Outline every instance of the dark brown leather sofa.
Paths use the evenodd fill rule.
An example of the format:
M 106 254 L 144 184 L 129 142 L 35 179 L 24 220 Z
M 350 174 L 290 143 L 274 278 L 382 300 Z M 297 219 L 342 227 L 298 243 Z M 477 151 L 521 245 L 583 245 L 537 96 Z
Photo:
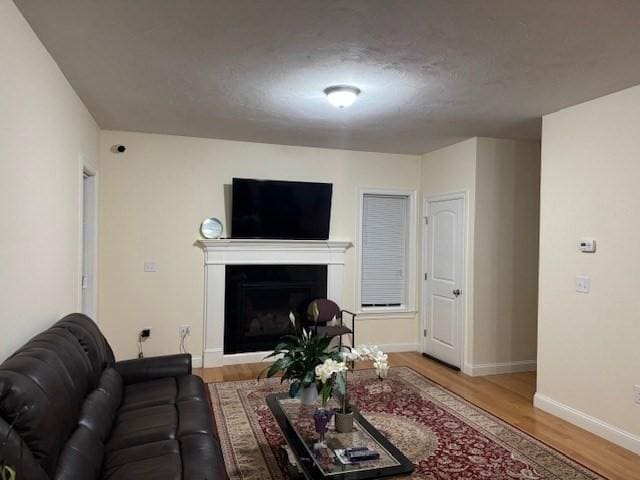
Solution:
M 35 337 L 0 365 L 0 460 L 17 472 L 16 480 L 108 480 L 214 480 L 227 478 L 218 440 L 216 436 L 208 397 L 202 379 L 191 374 L 191 355 L 185 354 L 130 360 L 116 363 L 110 346 L 93 321 L 83 314 L 72 314 L 62 319 L 49 329 Z

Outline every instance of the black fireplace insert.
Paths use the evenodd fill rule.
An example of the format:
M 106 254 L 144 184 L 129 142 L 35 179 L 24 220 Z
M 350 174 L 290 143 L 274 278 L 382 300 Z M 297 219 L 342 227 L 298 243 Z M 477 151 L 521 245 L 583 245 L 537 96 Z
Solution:
M 282 335 L 295 332 L 288 313 L 293 312 L 299 322 L 303 320 L 308 305 L 314 298 L 325 298 L 327 294 L 327 265 L 226 265 L 224 353 L 229 354 L 273 350 Z

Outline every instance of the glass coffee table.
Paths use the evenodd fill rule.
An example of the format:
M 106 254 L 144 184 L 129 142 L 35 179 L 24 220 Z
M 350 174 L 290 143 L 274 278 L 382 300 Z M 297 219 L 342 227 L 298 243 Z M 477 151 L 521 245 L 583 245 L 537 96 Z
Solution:
M 333 419 L 325 436 L 326 448 L 314 449 L 314 445 L 318 442 L 319 436 L 315 431 L 313 416 L 316 407 L 302 405 L 299 399 L 291 399 L 286 392 L 268 395 L 266 401 L 281 429 L 288 445 L 295 457 L 298 468 L 304 477 L 314 480 L 330 479 L 341 480 L 363 480 L 410 474 L 414 469 L 413 464 L 359 413 L 354 412 L 354 431 L 350 433 L 339 433 L 335 431 Z M 380 458 L 352 464 L 342 464 L 335 456 L 335 449 L 344 449 L 354 447 L 367 447 L 379 453 Z

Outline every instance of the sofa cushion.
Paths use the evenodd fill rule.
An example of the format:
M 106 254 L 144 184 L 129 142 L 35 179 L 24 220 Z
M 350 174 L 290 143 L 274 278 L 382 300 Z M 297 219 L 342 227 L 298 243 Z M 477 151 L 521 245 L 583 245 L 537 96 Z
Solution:
M 97 381 L 105 368 L 112 366 L 115 361 L 112 349 L 94 321 L 87 316 L 81 313 L 74 313 L 64 317 L 53 325 L 50 330 L 64 329 L 73 335 L 84 351 L 92 366 L 92 379 L 91 388 L 94 388 Z
M 124 448 L 108 453 L 103 466 L 102 480 L 183 480 L 182 471 L 181 450 L 178 441 L 172 439 Z M 208 478 L 205 476 L 200 479 Z
M 104 478 L 133 478 L 136 474 L 143 478 L 154 478 L 156 466 L 152 458 L 159 457 L 162 464 L 166 466 L 167 462 L 178 461 L 182 479 L 226 478 L 220 447 L 214 431 L 208 397 L 202 380 L 195 376 L 182 376 L 175 378 L 156 380 L 125 386 L 123 402 L 110 437 L 106 446 Z M 159 452 L 152 448 L 146 448 L 152 445 L 160 446 L 166 450 Z M 171 478 L 172 470 L 168 470 L 165 477 L 158 473 L 158 478 Z M 177 459 L 168 452 L 175 447 L 178 453 Z
M 17 479 L 42 480 L 49 480 L 50 478 L 33 456 L 30 450 L 23 441 L 18 432 L 14 429 L 1 418 L 0 419 L 0 454 L 0 459 L 3 461 L 15 471 Z
M 104 455 L 104 445 L 98 437 L 95 432 L 81 425 L 72 435 L 66 444 L 59 458 L 57 469 L 55 476 L 55 480 L 67 480 L 71 479 L 96 480 L 100 477 L 102 463 Z
M 97 388 L 88 395 L 83 405 L 78 424 L 93 431 L 97 435 L 101 442 L 104 442 L 111 432 L 122 398 L 123 387 L 122 380 L 116 370 L 112 368 L 108 368 L 103 373 L 98 383 Z
M 218 480 L 227 479 L 225 465 L 218 439 L 216 437 L 203 434 L 190 434 L 179 437 L 180 449 L 182 454 L 183 474 L 182 480 L 201 480 L 205 479 Z
M 107 450 L 110 451 L 163 440 L 174 439 L 178 426 L 178 417 L 175 405 L 170 404 L 147 407 L 119 414 L 107 445 Z
M 208 403 L 209 397 L 206 392 L 206 388 L 201 378 L 194 375 L 176 377 L 177 389 L 177 401 L 198 399 Z
M 178 413 L 179 423 L 176 435 L 179 438 L 186 435 L 195 434 L 193 433 L 212 435 L 214 434 L 212 422 L 210 420 L 210 411 L 208 401 L 197 400 L 183 400 L 176 403 Z
M 124 388 L 122 405 L 120 409 L 120 413 L 128 411 L 160 405 L 174 404 L 178 393 L 178 388 L 175 378 L 163 378 L 161 379 L 148 381 L 129 385 Z
M 205 392 L 204 385 L 200 378 L 193 375 L 185 375 L 178 377 L 165 378 L 132 384 L 125 387 L 120 412 L 124 412 L 137 409 L 158 405 L 173 404 L 181 400 L 190 400 L 197 399 L 207 401 L 208 397 Z
M 74 336 L 66 330 L 48 330 L 35 337 L 3 363 L 0 367 L 0 416 L 9 423 L 13 423 L 14 427 L 30 450 L 33 456 L 50 476 L 54 473 L 58 457 L 65 443 L 77 426 L 81 408 L 89 388 L 88 380 L 90 375 L 91 367 L 85 353 Z

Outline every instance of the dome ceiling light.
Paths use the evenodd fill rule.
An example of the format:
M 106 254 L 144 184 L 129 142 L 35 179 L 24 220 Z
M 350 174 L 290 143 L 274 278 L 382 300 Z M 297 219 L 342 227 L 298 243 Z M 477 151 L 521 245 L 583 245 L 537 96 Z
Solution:
M 348 107 L 353 104 L 360 92 L 359 88 L 353 86 L 341 85 L 331 86 L 325 89 L 324 92 L 327 96 L 329 103 L 335 107 L 342 109 Z

